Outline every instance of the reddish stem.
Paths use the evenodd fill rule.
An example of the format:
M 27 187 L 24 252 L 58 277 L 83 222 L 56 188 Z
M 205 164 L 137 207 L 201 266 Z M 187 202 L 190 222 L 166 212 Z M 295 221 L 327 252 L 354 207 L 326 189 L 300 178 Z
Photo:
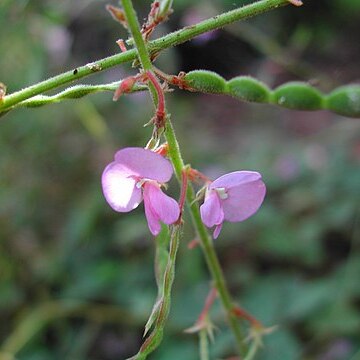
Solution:
M 122 52 L 126 52 L 127 50 L 127 48 L 126 47 L 123 39 L 120 39 L 116 41 L 116 42 L 120 48 Z
M 157 148 L 154 150 L 152 150 L 156 153 L 165 157 L 168 154 L 169 146 L 167 142 L 165 142 L 165 143 L 161 145 Z
M 234 306 L 233 311 L 233 312 L 237 317 L 242 318 L 246 320 L 254 327 L 258 328 L 262 328 L 264 327 L 260 321 L 259 321 L 253 316 L 247 312 L 239 306 Z
M 157 16 L 158 10 L 160 6 L 160 5 L 159 1 L 154 1 L 151 5 L 151 9 L 149 15 L 149 17 L 154 18 Z
M 200 242 L 198 238 L 194 238 L 196 239 L 191 240 L 188 244 L 187 246 L 189 250 L 191 250 L 195 248 L 199 245 L 200 245 Z
M 149 13 L 148 18 L 146 22 L 142 27 L 141 32 L 145 41 L 147 41 L 155 28 L 158 24 L 165 20 L 166 16 L 160 16 L 159 14 L 160 6 L 160 2 L 158 1 L 154 1 L 151 5 L 151 9 Z
M 187 171 L 190 181 L 197 182 L 200 180 L 206 183 L 211 183 L 212 181 L 211 179 L 199 171 L 195 169 L 189 167 Z
M 150 71 L 146 71 L 146 75 L 148 79 L 153 85 L 156 91 L 157 95 L 157 108 L 156 113 L 155 124 L 156 128 L 160 128 L 164 127 L 165 119 L 165 102 L 164 91 L 155 75 Z
M 182 71 L 177 75 L 169 75 L 165 73 L 159 69 L 154 67 L 154 72 L 162 79 L 171 85 L 179 87 L 181 89 L 185 90 L 192 91 L 192 89 L 185 80 L 186 73 Z
M 209 312 L 217 296 L 217 290 L 214 286 L 210 291 L 206 299 L 204 307 L 198 318 L 197 323 L 201 323 L 205 319 Z

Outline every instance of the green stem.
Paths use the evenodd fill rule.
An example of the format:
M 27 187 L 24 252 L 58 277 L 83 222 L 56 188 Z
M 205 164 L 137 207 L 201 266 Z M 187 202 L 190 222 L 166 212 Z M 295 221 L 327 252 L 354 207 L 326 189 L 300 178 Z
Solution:
M 37 95 L 18 104 L 18 106 L 31 107 L 38 107 L 54 103 L 60 102 L 64 100 L 74 100 L 95 93 L 107 91 L 112 92 L 116 91 L 120 84 L 120 82 L 115 82 L 115 83 L 92 85 L 78 85 L 72 86 L 54 95 L 49 96 L 45 95 Z M 141 85 L 134 85 L 132 89 L 131 88 L 131 93 L 135 92 L 140 91 L 148 90 L 147 86 Z
M 115 66 L 119 64 L 131 61 L 136 58 L 136 53 L 133 49 L 123 53 L 117 54 L 74 69 L 48 79 L 6 96 L 0 104 L 0 112 L 6 111 L 17 104 L 25 100 L 50 90 L 75 81 L 90 75 L 107 69 Z
M 208 335 L 206 329 L 202 329 L 199 333 L 200 351 L 200 360 L 209 360 L 209 352 Z
M 234 334 L 240 355 L 246 352 L 243 342 L 243 335 L 238 322 L 233 313 L 233 305 L 230 294 L 227 288 L 224 276 L 216 253 L 211 239 L 206 229 L 201 220 L 199 208 L 196 202 L 194 202 L 195 194 L 192 187 L 188 185 L 187 194 L 187 201 L 189 205 L 192 219 L 201 241 L 202 246 L 208 266 L 212 275 L 222 303 L 227 315 L 230 326 Z M 153 67 L 143 39 L 135 11 L 130 0 L 122 0 L 124 11 L 128 24 L 129 30 L 133 37 L 136 47 L 138 51 L 139 59 L 143 67 L 144 71 L 150 71 Z M 181 184 L 182 176 L 182 171 L 185 166 L 181 154 L 178 142 L 170 119 L 168 116 L 165 132 L 165 136 L 169 146 L 169 156 L 173 164 L 177 178 Z
M 144 71 L 152 69 L 152 63 L 145 43 L 142 37 L 140 30 L 140 25 L 137 18 L 136 13 L 131 0 L 121 0 L 123 8 L 127 22 L 128 28 L 133 38 L 138 54 L 141 63 Z
M 244 338 L 238 321 L 233 312 L 233 302 L 226 284 L 223 272 L 211 239 L 206 228 L 202 222 L 198 205 L 195 201 L 195 193 L 193 187 L 189 185 L 187 192 L 187 201 L 193 224 L 200 239 L 205 258 L 223 306 L 226 312 L 229 324 L 236 340 L 237 346 L 240 354 L 244 354 L 246 351 L 243 341 Z M 181 175 L 184 164 L 174 130 L 169 119 L 166 129 L 165 134 L 169 146 L 169 150 L 168 154 L 173 164 L 176 175 L 179 181 L 181 180 Z
M 256 342 L 255 340 L 251 345 L 248 352 L 244 358 L 244 360 L 253 360 L 256 354 L 258 347 L 257 343 Z
M 133 38 L 138 55 L 141 64 L 144 72 L 151 71 L 152 69 L 152 64 L 149 53 L 144 40 L 140 31 L 140 25 L 134 8 L 131 0 L 121 0 L 126 18 L 129 31 Z M 149 80 L 149 87 L 152 98 L 155 105 L 157 98 L 157 93 L 154 84 Z
M 281 6 L 288 4 L 288 0 L 262 0 L 252 4 L 218 15 L 194 25 L 186 27 L 155 40 L 148 44 L 148 51 L 151 53 L 157 53 L 169 47 L 178 45 L 206 32 L 224 27 L 224 26 L 239 20 L 246 19 Z M 66 72 L 13 93 L 6 96 L 0 104 L 0 112 L 6 111 L 20 102 L 50 90 L 75 81 L 91 74 L 102 71 L 123 63 L 133 61 L 137 55 L 135 48 L 125 52 L 104 58 Z

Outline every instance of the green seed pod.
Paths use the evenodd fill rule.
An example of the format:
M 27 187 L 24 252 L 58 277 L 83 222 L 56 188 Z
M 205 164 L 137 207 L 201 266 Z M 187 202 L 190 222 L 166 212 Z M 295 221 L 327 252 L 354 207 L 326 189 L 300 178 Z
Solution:
M 280 106 L 292 109 L 303 110 L 317 110 L 323 108 L 323 96 L 320 91 L 316 89 L 305 83 L 299 82 L 291 82 L 278 87 L 274 91 L 272 97 L 272 102 Z
M 188 86 L 195 91 L 198 91 L 206 93 L 224 93 L 226 90 L 226 80 L 216 73 L 211 71 L 203 70 L 195 70 L 190 72 L 185 75 L 184 80 L 187 86 Z
M 78 86 L 71 87 L 59 93 L 56 97 L 59 99 L 75 99 L 83 97 L 89 94 L 97 91 L 97 89 L 86 86 L 80 85 L 76 85 Z
M 349 85 L 347 86 L 343 86 L 335 90 L 328 95 L 325 100 L 325 107 L 330 110 L 341 115 L 351 117 L 360 118 L 360 85 Z
M 56 101 L 51 100 L 51 97 L 42 95 L 37 95 L 39 96 L 36 96 L 27 100 L 26 100 L 19 104 L 30 108 L 40 107 L 50 103 L 54 102 Z
M 228 93 L 232 96 L 241 100 L 252 102 L 264 103 L 268 102 L 271 91 L 267 86 L 258 80 L 249 76 L 240 76 L 234 78 L 227 82 Z

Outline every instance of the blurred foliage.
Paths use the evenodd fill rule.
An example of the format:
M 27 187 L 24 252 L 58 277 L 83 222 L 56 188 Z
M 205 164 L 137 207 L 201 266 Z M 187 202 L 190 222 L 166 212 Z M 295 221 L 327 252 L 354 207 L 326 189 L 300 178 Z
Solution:
M 1 359 L 35 360 L 64 359 L 110 360 L 125 358 L 137 352 L 145 323 L 156 297 L 156 287 L 153 269 L 154 247 L 141 208 L 130 214 L 118 214 L 111 211 L 103 199 L 100 184 L 101 171 L 119 147 L 145 145 L 151 130 L 142 126 L 151 116 L 151 104 L 146 93 L 129 96 L 113 103 L 108 93 L 33 110 L 19 109 L 0 119 L 0 313 Z M 168 104 L 186 160 L 210 176 L 240 169 L 254 169 L 262 173 L 269 190 L 265 204 L 255 217 L 243 223 L 226 225 L 216 246 L 233 294 L 244 307 L 267 326 L 277 324 L 280 328 L 265 339 L 265 345 L 257 360 L 317 359 L 322 360 L 357 360 L 360 355 L 360 289 L 358 280 L 360 273 L 360 123 L 325 112 L 308 113 L 240 103 L 233 99 L 176 91 L 168 96 Z M 286 7 L 242 24 L 236 24 L 165 52 L 157 61 L 158 66 L 172 73 L 200 68 L 213 70 L 228 78 L 239 74 L 253 75 L 271 85 L 294 79 L 308 80 L 324 89 L 359 80 L 360 43 L 360 9 L 358 0 L 305 1 L 303 8 Z M 105 1 L 78 0 L 50 1 L 3 0 L 0 4 L 0 79 L 11 92 L 52 75 L 118 51 L 115 40 L 127 35 L 104 11 Z M 186 248 L 195 235 L 187 220 L 183 242 L 179 252 L 173 302 L 164 342 L 151 359 L 197 360 L 197 337 L 182 333 L 195 322 L 209 290 L 209 276 L 200 250 Z M 249 2 L 238 0 L 187 1 L 175 0 L 172 19 L 159 29 L 159 33 L 169 31 Z M 225 325 L 222 311 L 217 303 L 211 314 L 219 330 L 211 350 L 212 358 L 224 358 L 233 354 L 232 338 Z M 118 80 L 133 71 L 126 65 L 85 80 L 92 83 Z M 150 1 L 134 1 L 141 16 L 145 17 Z M 169 190 L 179 195 L 174 181 Z

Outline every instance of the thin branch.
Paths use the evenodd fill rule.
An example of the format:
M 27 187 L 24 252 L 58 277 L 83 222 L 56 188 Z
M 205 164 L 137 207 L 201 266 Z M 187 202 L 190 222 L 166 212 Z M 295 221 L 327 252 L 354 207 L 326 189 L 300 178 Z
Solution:
M 178 45 L 209 31 L 221 28 L 231 23 L 249 18 L 282 6 L 289 4 L 288 0 L 262 0 L 246 6 L 218 15 L 194 25 L 185 27 L 175 32 L 171 33 L 153 41 L 148 44 L 148 53 L 155 54 L 167 48 Z M 107 57 L 79 67 L 48 79 L 3 97 L 0 102 L 0 112 L 8 111 L 12 107 L 20 102 L 45 92 L 73 82 L 85 77 L 108 69 L 120 64 L 132 61 L 137 57 L 136 49 L 132 49 L 125 52 Z

